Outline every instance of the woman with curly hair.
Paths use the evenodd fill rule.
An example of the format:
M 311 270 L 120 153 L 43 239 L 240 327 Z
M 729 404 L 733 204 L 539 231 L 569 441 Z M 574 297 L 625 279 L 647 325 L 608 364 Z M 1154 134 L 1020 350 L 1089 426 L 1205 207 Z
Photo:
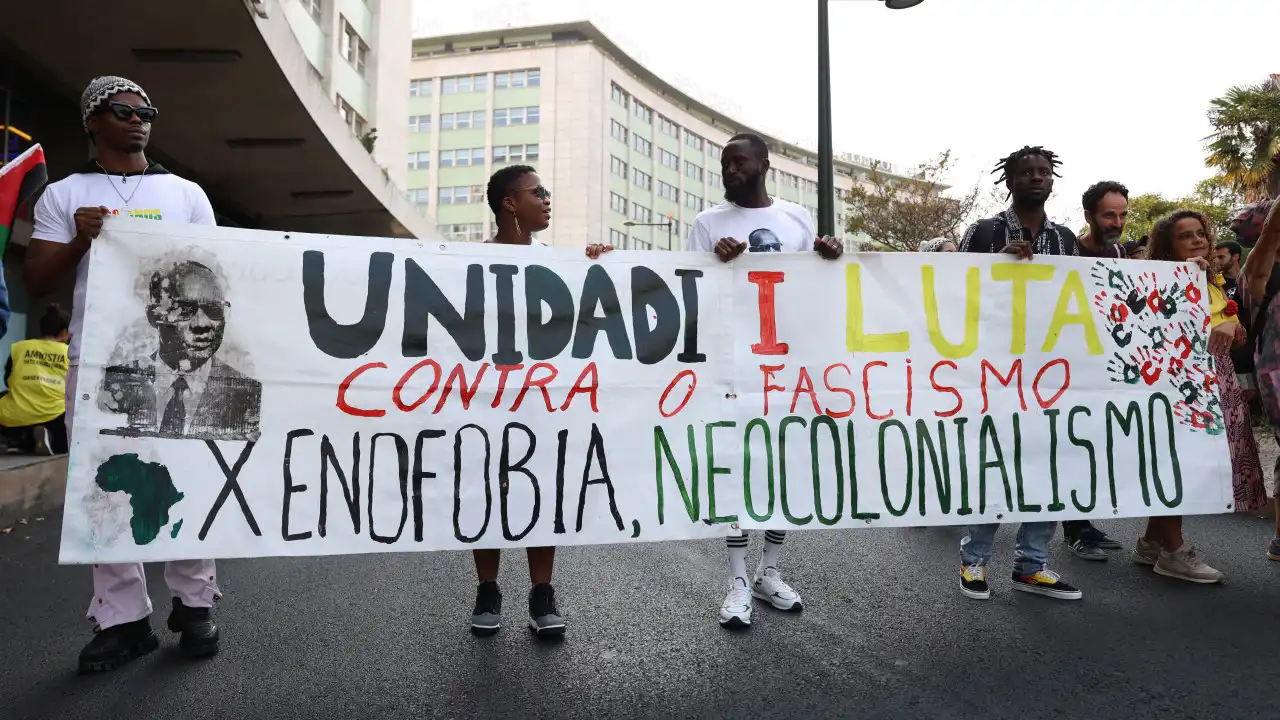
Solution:
M 1266 504 L 1266 493 L 1246 399 L 1236 380 L 1229 351 L 1245 343 L 1246 333 L 1224 291 L 1224 279 L 1214 264 L 1216 237 L 1213 226 L 1204 215 L 1194 210 L 1180 209 L 1157 222 L 1150 233 L 1150 256 L 1152 260 L 1196 263 L 1209 272 L 1210 331 L 1208 345 L 1217 376 L 1219 402 L 1223 412 L 1233 469 L 1234 506 L 1237 512 L 1252 512 Z M 1199 583 L 1215 583 L 1223 580 L 1223 574 L 1205 563 L 1196 549 L 1186 544 L 1182 536 L 1182 516 L 1151 517 L 1144 535 L 1138 539 L 1133 555 L 1134 561 L 1154 566 L 1155 573 Z

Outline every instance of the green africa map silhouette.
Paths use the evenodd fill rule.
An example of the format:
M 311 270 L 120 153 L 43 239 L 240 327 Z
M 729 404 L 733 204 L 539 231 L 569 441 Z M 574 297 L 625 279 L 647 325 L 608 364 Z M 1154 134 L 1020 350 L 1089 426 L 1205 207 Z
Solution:
M 185 496 L 177 490 L 167 468 L 159 463 L 142 461 L 137 454 L 113 455 L 98 467 L 95 479 L 97 485 L 105 492 L 124 492 L 129 496 L 132 513 L 130 524 L 135 544 L 145 545 L 155 540 L 161 529 L 170 522 L 170 509 Z M 176 537 L 183 521 L 179 520 L 172 529 L 172 536 Z

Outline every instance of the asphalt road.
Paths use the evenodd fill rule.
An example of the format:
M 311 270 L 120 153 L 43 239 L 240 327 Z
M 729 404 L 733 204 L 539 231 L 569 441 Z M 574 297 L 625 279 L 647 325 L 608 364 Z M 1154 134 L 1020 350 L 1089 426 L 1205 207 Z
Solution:
M 1240 718 L 1280 716 L 1275 690 L 1279 685 L 1280 565 L 1264 559 L 1271 524 L 1254 518 L 1219 516 L 1188 520 L 1187 532 L 1228 575 L 1229 585 L 1204 588 L 1160 577 L 1117 556 L 1107 563 L 1087 563 L 1054 546 L 1053 565 L 1086 591 L 1083 602 L 1069 603 L 1012 592 L 1006 579 L 1013 534 L 1005 528 L 997 539 L 1006 552 L 992 569 L 996 594 L 988 603 L 967 600 L 957 592 L 956 528 L 792 533 L 783 560 L 783 571 L 807 601 L 803 615 L 785 615 L 757 605 L 754 628 L 737 634 L 720 629 L 713 616 L 725 588 L 723 547 L 714 541 L 568 549 L 559 558 L 557 589 L 570 634 L 559 644 L 539 643 L 523 627 L 526 563 L 512 552 L 503 568 L 507 626 L 494 638 L 475 639 L 465 630 L 475 589 L 469 555 L 451 553 L 220 562 L 222 653 L 210 661 L 188 662 L 177 656 L 174 637 L 165 632 L 161 650 L 109 675 L 77 677 L 74 659 L 91 630 L 81 614 L 92 588 L 86 568 L 56 566 L 58 520 L 31 521 L 0 537 L 0 719 L 279 718 L 716 717 L 1001 718 Z M 169 608 L 158 565 L 149 574 L 160 623 Z M 1104 525 L 1113 535 L 1131 540 L 1140 522 L 1118 521 Z

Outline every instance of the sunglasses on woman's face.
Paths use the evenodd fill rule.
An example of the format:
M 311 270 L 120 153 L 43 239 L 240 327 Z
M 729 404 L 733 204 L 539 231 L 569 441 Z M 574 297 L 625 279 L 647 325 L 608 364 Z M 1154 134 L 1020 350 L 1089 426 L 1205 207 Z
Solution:
M 538 198 L 545 201 L 551 199 L 551 191 L 541 185 L 528 188 L 524 188 L 515 192 L 523 192 L 528 191 L 533 193 Z
M 142 122 L 151 123 L 158 114 L 158 110 L 150 106 L 143 106 L 135 107 L 126 103 L 118 102 L 109 102 L 108 107 L 113 114 L 119 119 L 123 121 L 129 121 L 135 114 Z

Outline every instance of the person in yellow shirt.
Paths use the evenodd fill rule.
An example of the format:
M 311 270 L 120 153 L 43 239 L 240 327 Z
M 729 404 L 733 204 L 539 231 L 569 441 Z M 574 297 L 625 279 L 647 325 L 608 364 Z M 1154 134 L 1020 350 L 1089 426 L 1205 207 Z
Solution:
M 20 341 L 13 344 L 5 368 L 5 377 L 8 390 L 0 399 L 0 427 L 4 427 L 10 448 L 33 449 L 37 454 L 48 455 L 67 453 L 67 436 L 64 422 L 65 408 L 65 386 L 68 364 L 69 320 L 66 313 L 55 305 L 51 305 L 40 319 L 41 338 Z

